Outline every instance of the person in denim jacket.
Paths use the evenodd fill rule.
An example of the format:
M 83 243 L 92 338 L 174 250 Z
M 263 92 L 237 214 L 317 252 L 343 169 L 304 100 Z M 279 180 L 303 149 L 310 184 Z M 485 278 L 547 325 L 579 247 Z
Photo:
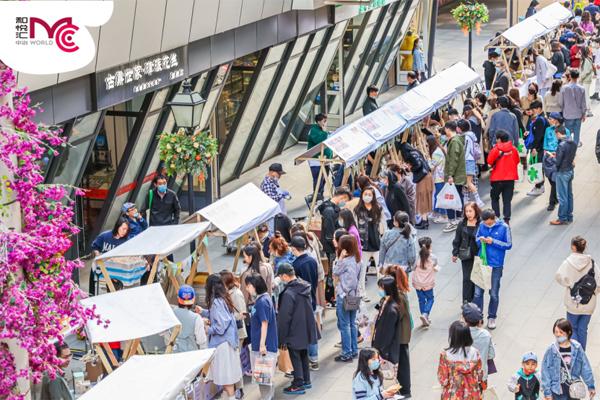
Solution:
M 553 328 L 553 332 L 556 338 L 556 342 L 549 346 L 544 355 L 542 365 L 542 388 L 545 400 L 569 400 L 569 375 L 573 380 L 580 379 L 585 383 L 589 390 L 590 398 L 594 398 L 596 392 L 594 379 L 590 363 L 581 345 L 576 341 L 571 339 L 572 333 L 572 326 L 568 320 L 561 318 L 556 321 Z M 566 367 L 570 368 L 568 373 Z

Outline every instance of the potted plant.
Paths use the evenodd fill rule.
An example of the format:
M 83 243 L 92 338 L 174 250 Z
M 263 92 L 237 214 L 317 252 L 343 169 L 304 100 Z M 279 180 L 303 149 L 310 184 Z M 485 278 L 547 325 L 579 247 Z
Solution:
M 473 0 L 468 0 L 451 10 L 452 16 L 466 36 L 468 35 L 469 39 L 469 45 L 468 64 L 471 68 L 472 60 L 472 31 L 475 30 L 476 34 L 480 34 L 481 28 L 481 24 L 489 22 L 489 11 L 486 5 Z

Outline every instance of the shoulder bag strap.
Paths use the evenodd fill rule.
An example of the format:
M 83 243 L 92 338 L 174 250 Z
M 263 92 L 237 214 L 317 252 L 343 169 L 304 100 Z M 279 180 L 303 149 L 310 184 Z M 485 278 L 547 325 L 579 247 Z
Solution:
M 565 367 L 569 381 L 570 382 L 573 380 L 570 371 L 570 369 L 565 361 L 563 356 L 560 351 L 560 350 L 556 344 L 554 344 L 554 346 L 557 351 L 562 362 Z M 574 347 L 572 345 L 572 352 Z

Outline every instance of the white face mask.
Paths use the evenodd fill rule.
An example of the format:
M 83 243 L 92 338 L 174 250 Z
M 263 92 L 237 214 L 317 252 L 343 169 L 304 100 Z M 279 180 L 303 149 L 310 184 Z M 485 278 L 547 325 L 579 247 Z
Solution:
M 372 202 L 373 198 L 371 195 L 365 195 L 362 197 L 363 201 L 364 202 L 368 204 Z

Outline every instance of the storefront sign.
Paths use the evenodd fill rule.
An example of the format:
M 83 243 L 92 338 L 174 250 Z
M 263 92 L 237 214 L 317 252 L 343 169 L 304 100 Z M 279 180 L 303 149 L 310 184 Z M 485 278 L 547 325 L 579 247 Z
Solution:
M 128 100 L 132 98 L 173 84 L 182 80 L 188 76 L 186 48 L 182 47 L 103 71 L 96 74 L 96 90 L 97 108 L 102 109 Z

